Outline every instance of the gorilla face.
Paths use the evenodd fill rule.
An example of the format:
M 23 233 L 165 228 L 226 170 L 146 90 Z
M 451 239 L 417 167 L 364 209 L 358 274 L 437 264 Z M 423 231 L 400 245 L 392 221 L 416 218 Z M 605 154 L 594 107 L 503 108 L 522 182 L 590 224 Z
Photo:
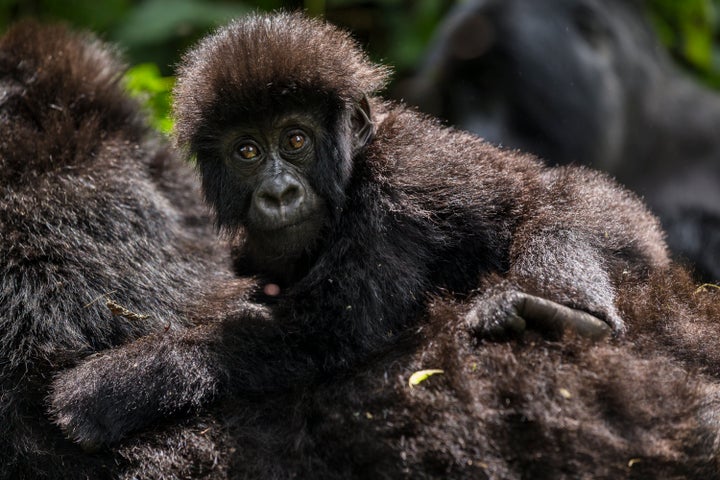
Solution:
M 260 124 L 244 125 L 229 130 L 222 138 L 222 161 L 227 177 L 224 183 L 233 185 L 233 193 L 225 197 L 239 217 L 229 221 L 241 223 L 254 243 L 263 245 L 263 249 L 282 255 L 296 255 L 309 247 L 318 236 L 326 216 L 325 202 L 319 196 L 308 179 L 311 171 L 316 165 L 319 152 L 318 141 L 323 135 L 322 127 L 306 115 L 295 112 L 273 118 Z

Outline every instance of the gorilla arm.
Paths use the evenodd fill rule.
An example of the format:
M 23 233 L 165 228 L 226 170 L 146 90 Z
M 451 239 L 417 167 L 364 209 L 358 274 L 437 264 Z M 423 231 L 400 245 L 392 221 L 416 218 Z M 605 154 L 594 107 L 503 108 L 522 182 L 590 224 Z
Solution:
M 587 240 L 581 238 L 572 240 L 573 232 L 560 232 L 541 234 L 524 244 L 506 278 L 490 286 L 475 299 L 466 317 L 469 326 L 477 335 L 495 337 L 510 333 L 521 333 L 526 327 L 550 333 L 559 333 L 565 330 L 593 339 L 600 339 L 614 332 L 618 334 L 623 332 L 625 327 L 614 305 L 615 293 L 607 271 L 603 268 L 600 256 Z
M 581 335 L 595 339 L 604 337 L 611 332 L 619 336 L 627 329 L 615 305 L 618 282 L 632 278 L 644 278 L 650 269 L 667 267 L 669 260 L 662 233 L 658 223 L 632 193 L 619 187 L 600 173 L 582 168 L 564 167 L 544 171 L 540 178 L 548 183 L 545 193 L 538 195 L 541 207 L 531 206 L 536 214 L 526 217 L 514 233 L 510 253 L 510 269 L 504 277 L 485 284 L 486 288 L 477 298 L 466 316 L 469 327 L 481 336 L 496 336 L 521 331 L 527 326 L 553 332 L 560 325 Z M 603 324 L 596 323 L 598 318 L 604 320 Z
M 77 366 L 56 376 L 50 394 L 50 411 L 56 422 L 68 436 L 88 450 L 116 442 L 128 434 L 165 418 L 195 412 L 220 396 L 235 394 L 250 396 L 287 390 L 326 378 L 336 372 L 357 366 L 359 360 L 388 344 L 392 336 L 380 321 L 385 315 L 370 316 L 357 298 L 348 298 L 346 294 L 361 289 L 342 289 L 343 295 L 333 297 L 333 290 L 297 290 L 287 295 L 305 296 L 304 304 L 285 311 L 282 319 L 274 320 L 250 310 L 227 319 L 212 321 L 184 331 L 172 331 L 151 336 L 95 356 Z M 405 306 L 409 303 L 397 301 L 393 313 Z M 336 318 L 335 322 L 325 321 L 311 322 L 315 318 Z M 355 283 L 363 279 L 346 278 L 342 281 Z M 323 305 L 323 311 L 315 311 Z
M 54 380 L 49 399 L 51 415 L 68 436 L 88 450 L 118 441 L 129 432 L 138 430 L 163 418 L 195 412 L 218 397 L 243 385 L 244 393 L 250 394 L 287 388 L 291 381 L 297 382 L 313 377 L 312 359 L 303 355 L 290 329 L 268 319 L 266 310 L 259 307 L 250 307 L 227 318 L 208 322 L 184 331 L 173 330 L 160 334 L 150 335 L 139 340 L 91 357 L 76 367 L 58 374 Z

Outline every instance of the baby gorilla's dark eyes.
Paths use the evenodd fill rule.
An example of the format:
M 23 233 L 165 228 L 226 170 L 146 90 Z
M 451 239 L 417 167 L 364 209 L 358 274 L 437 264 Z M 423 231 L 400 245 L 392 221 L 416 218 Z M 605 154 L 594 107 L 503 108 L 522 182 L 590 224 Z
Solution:
M 239 145 L 236 149 L 236 154 L 241 158 L 245 160 L 251 160 L 257 157 L 259 153 L 258 149 L 255 145 L 248 143 Z
M 306 138 L 304 134 L 298 132 L 294 132 L 289 134 L 287 138 L 287 148 L 290 150 L 298 150 L 302 148 L 306 143 Z

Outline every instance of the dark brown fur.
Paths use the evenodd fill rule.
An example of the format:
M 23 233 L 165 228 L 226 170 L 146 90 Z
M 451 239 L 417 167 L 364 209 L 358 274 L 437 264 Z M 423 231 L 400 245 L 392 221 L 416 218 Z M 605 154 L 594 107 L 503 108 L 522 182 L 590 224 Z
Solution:
M 273 303 L 273 319 L 224 318 L 175 335 L 152 336 L 96 358 L 57 379 L 52 402 L 60 424 L 79 441 L 113 441 L 150 419 L 191 410 L 221 396 L 213 418 L 127 442 L 140 476 L 159 476 L 162 470 L 231 478 L 471 478 L 574 477 L 581 471 L 596 476 L 713 473 L 715 450 L 714 389 L 704 376 L 688 377 L 688 371 L 703 363 L 702 352 L 683 357 L 662 334 L 641 335 L 648 292 L 661 291 L 664 275 L 683 286 L 690 281 L 671 272 L 657 225 L 637 199 L 598 174 L 580 169 L 546 169 L 532 158 L 494 148 L 469 135 L 447 129 L 400 106 L 369 99 L 377 126 L 376 138 L 347 165 L 348 135 L 356 102 L 382 83 L 383 71 L 361 62 L 363 74 L 353 77 L 359 55 L 346 36 L 329 26 L 294 15 L 250 18 L 222 30 L 189 55 L 178 88 L 179 140 L 197 154 L 208 199 L 217 206 L 219 224 L 234 231 L 224 170 L 216 163 L 218 133 L 240 118 L 274 114 L 263 109 L 313 98 L 327 122 L 332 153 L 321 152 L 315 182 L 334 208 L 314 264 Z M 495 293 L 516 287 L 597 314 L 638 342 L 594 345 L 568 336 L 563 343 L 550 342 L 535 333 L 508 343 L 475 342 L 469 325 L 457 319 L 471 310 L 499 315 L 479 322 L 502 320 Z M 669 312 L 683 320 L 711 318 L 717 309 L 690 308 L 689 298 L 648 315 L 645 323 L 670 321 Z M 439 286 L 466 295 L 480 277 L 481 292 L 457 305 L 427 305 L 427 294 L 440 294 Z M 406 383 L 411 372 L 424 368 L 441 368 L 445 372 L 412 389 Z M 188 457 L 221 458 L 217 467 L 192 471 Z M 328 61 L 299 53 L 313 51 L 313 40 L 327 50 Z M 200 316 L 217 315 L 214 306 Z M 348 68 L 336 58 L 350 58 Z M 293 67 L 312 61 L 312 68 Z
M 554 343 L 535 333 L 505 343 L 477 342 L 459 319 L 469 305 L 447 300 L 428 300 L 427 312 L 391 340 L 378 345 L 342 373 L 298 382 L 292 371 L 277 382 L 293 381 L 291 388 L 262 393 L 277 358 L 283 359 L 286 334 L 275 321 L 246 315 L 242 281 L 228 281 L 200 303 L 200 314 L 213 322 L 188 331 L 154 335 L 94 359 L 59 378 L 56 392 L 84 394 L 108 381 L 126 389 L 132 383 L 142 386 L 128 401 L 143 424 L 159 415 L 152 409 L 144 410 L 141 404 L 158 384 L 164 395 L 152 398 L 176 413 L 173 401 L 187 393 L 184 375 L 196 383 L 213 386 L 214 375 L 256 386 L 256 395 L 227 396 L 202 416 L 154 428 L 121 444 L 108 453 L 81 455 L 69 446 L 59 452 L 41 442 L 60 442 L 36 410 L 23 419 L 10 415 L 18 428 L 38 424 L 43 437 L 3 437 L 3 446 L 26 456 L 3 464 L 2 478 L 36 478 L 43 473 L 52 478 L 344 478 L 717 478 L 715 371 L 697 372 L 718 354 L 711 338 L 699 341 L 720 315 L 718 294 L 711 289 L 697 293 L 685 273 L 663 268 L 618 271 L 616 310 L 629 326 L 625 337 L 610 344 L 593 345 L 571 336 Z M 566 186 L 568 171 L 545 171 L 546 180 L 564 193 L 566 202 L 588 201 L 580 192 L 586 189 L 618 193 L 606 180 L 589 173 L 579 174 L 586 183 L 576 191 Z M 413 114 L 401 110 L 377 132 L 380 139 L 396 139 L 405 129 L 428 125 Z M 137 226 L 153 243 L 147 265 L 170 245 L 150 224 Z M 444 372 L 411 389 L 406 382 L 410 374 L 423 368 L 442 368 Z M 541 219 L 573 220 L 569 209 L 557 205 L 534 213 Z M 70 204 L 84 225 L 94 218 L 96 203 Z M 400 142 L 380 151 L 391 158 L 403 151 L 417 152 L 418 143 Z M 493 157 L 499 153 L 470 139 L 440 130 L 443 141 L 468 141 Z M 115 183 L 132 182 L 143 168 L 111 171 Z M 156 313 L 152 306 L 119 298 L 118 303 L 137 313 Z M 110 205 L 121 206 L 127 198 L 112 189 L 100 192 Z M 73 269 L 75 281 L 102 278 L 96 269 Z M 75 296 L 47 295 L 47 303 L 76 305 Z M 530 173 L 543 170 L 531 161 L 505 153 L 502 158 L 530 166 Z M 156 199 L 152 181 L 147 188 L 134 190 L 138 199 Z M 375 171 L 392 178 L 392 162 L 379 162 Z M 68 325 L 68 316 L 37 317 L 51 320 L 50 327 Z M 215 396 L 204 391 L 191 399 L 190 408 Z M 421 198 L 411 189 L 410 176 L 403 192 L 402 200 Z M 191 280 L 204 281 L 197 273 L 184 279 L 190 289 L 202 287 Z M 115 391 L 95 404 L 113 408 Z M 173 236 L 177 215 L 161 221 Z M 620 193 L 619 203 L 639 208 L 632 197 Z M 254 364 L 237 363 L 250 351 L 257 355 Z M 93 350 L 72 344 L 71 353 L 79 356 Z M 406 204 L 416 214 L 425 213 L 424 204 Z M 103 341 L 102 331 L 88 332 L 88 340 Z M 600 221 L 581 225 L 591 231 L 605 227 Z M 3 309 L 1 319 L 11 325 L 16 318 Z M 54 78 L 74 78 L 68 70 L 59 70 Z M 174 318 L 170 305 L 159 318 Z M 27 331 L 15 338 L 34 342 Z M 430 161 L 425 166 L 433 173 L 440 169 Z M 163 328 L 161 322 L 147 325 L 148 330 Z M 128 371 L 125 359 L 140 364 Z M 46 287 L 52 283 L 39 279 L 34 285 Z M 239 365 L 246 368 L 241 376 L 232 370 Z M 85 380 L 104 371 L 111 376 Z M 10 379 L 2 376 L 4 396 Z M 83 37 L 73 48 L 86 48 Z M 498 277 L 487 277 L 486 284 L 497 283 Z M 111 247 L 125 244 L 112 237 Z M 674 337 L 673 326 L 686 334 Z M 132 276 L 130 287 L 143 281 Z M 29 401 L 19 391 L 16 401 Z M 93 172 L 105 175 L 104 164 Z M 5 216 L 20 211 L 1 209 Z M 438 200 L 453 200 L 439 192 Z M 23 352 L 10 348 L 3 355 Z M 197 290 L 179 295 L 194 297 Z M 657 305 L 642 298 L 659 299 Z
M 188 325 L 182 311 L 189 300 L 202 292 L 208 282 L 229 277 L 221 247 L 214 237 L 211 221 L 201 201 L 192 174 L 146 127 L 137 102 L 130 100 L 120 84 L 123 67 L 112 50 L 90 35 L 69 33 L 65 28 L 27 22 L 10 29 L 0 42 L 0 287 L 0 479 L 38 478 L 54 471 L 64 472 L 73 465 L 101 475 L 99 466 L 116 460 L 89 457 L 65 439 L 46 417 L 45 397 L 54 372 L 90 354 L 156 332 Z M 105 304 L 109 300 L 139 315 L 134 318 L 113 315 Z
M 457 325 L 458 305 L 433 301 L 428 322 L 417 332 L 351 376 L 283 395 L 269 395 L 256 400 L 234 397 L 213 408 L 213 415 L 131 440 L 122 448 L 131 455 L 133 467 L 127 471 L 141 478 L 166 478 L 170 472 L 202 478 L 442 479 L 525 479 L 657 479 L 718 478 L 718 376 L 705 354 L 720 352 L 713 330 L 720 315 L 720 292 L 709 290 L 698 293 L 685 271 L 674 269 L 639 285 L 631 281 L 619 301 L 625 316 L 644 322 L 631 325 L 624 342 L 593 344 L 570 336 L 554 343 L 535 335 L 506 343 L 482 342 L 476 346 L 464 330 L 447 326 Z M 413 388 L 406 383 L 413 372 L 431 367 L 445 370 Z M 696 330 L 694 343 L 678 350 L 674 330 Z

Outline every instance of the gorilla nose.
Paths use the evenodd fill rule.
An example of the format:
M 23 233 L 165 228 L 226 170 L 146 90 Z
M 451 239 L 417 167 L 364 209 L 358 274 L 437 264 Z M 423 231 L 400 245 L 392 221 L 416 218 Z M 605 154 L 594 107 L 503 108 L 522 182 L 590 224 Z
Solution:
M 257 205 L 262 212 L 269 216 L 281 216 L 292 215 L 295 209 L 301 205 L 304 199 L 304 190 L 301 184 L 290 175 L 280 175 L 266 182 L 257 194 Z

